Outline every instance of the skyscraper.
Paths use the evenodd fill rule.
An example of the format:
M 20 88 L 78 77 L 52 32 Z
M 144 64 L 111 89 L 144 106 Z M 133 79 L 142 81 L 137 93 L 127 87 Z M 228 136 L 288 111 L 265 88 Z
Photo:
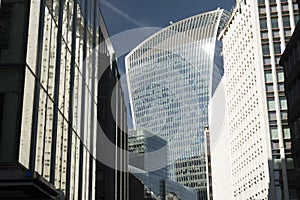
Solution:
M 297 2 L 290 0 L 277 1 L 273 0 L 266 0 L 251 1 L 241 0 L 237 2 L 231 18 L 223 33 L 223 47 L 225 78 L 226 117 L 227 124 L 224 132 L 217 137 L 227 134 L 231 157 L 228 161 L 232 164 L 226 169 L 231 170 L 232 186 L 232 198 L 287 199 L 295 199 L 295 186 L 293 172 L 294 164 L 291 155 L 291 145 L 290 132 L 287 121 L 287 105 L 284 90 L 284 81 L 283 68 L 278 64 L 281 54 L 295 27 L 299 15 Z M 216 154 L 212 148 L 212 172 L 214 181 L 214 172 L 218 173 L 220 162 L 214 166 L 213 158 Z M 213 149 L 218 149 L 218 144 L 213 144 L 217 139 L 211 139 Z M 211 131 L 215 128 L 210 127 L 212 138 L 219 133 Z M 220 182 L 215 187 L 223 187 Z
M 227 12 L 221 9 L 201 14 L 182 20 L 163 29 L 147 39 L 126 56 L 126 70 L 129 89 L 129 93 L 134 127 L 145 129 L 164 138 L 168 143 L 168 175 L 170 179 L 189 187 L 196 189 L 199 193 L 199 198 L 206 198 L 206 181 L 204 133 L 204 126 L 208 124 L 207 113 L 207 104 L 217 85 L 223 73 L 223 63 L 220 53 L 222 46 L 221 42 L 217 38 L 228 18 Z
M 292 155 L 294 160 L 295 166 L 295 182 L 297 193 L 298 199 L 300 199 L 300 139 L 300 120 L 299 116 L 300 112 L 299 101 L 300 94 L 299 89 L 300 89 L 299 84 L 299 69 L 298 65 L 300 56 L 299 46 L 300 46 L 299 40 L 300 32 L 300 25 L 299 21 L 288 44 L 281 58 L 280 63 L 284 67 L 285 75 L 285 92 L 287 97 L 288 103 L 288 115 L 289 125 L 291 130 L 292 148 Z
M 123 134 L 112 121 L 116 119 L 122 126 L 126 126 L 126 118 L 125 108 L 120 87 L 116 87 L 118 91 L 115 95 L 107 94 L 108 98 L 113 98 L 116 109 L 111 113 L 122 113 L 115 119 L 101 107 L 102 103 L 98 97 L 98 83 L 103 90 L 107 88 L 97 82 L 107 76 L 105 84 L 113 88 L 119 77 L 116 65 L 112 62 L 114 55 L 113 48 L 108 39 L 107 33 L 97 0 L 51 0 L 47 1 L 33 0 L 2 0 L 0 11 L 0 110 L 0 199 L 58 199 L 100 199 L 101 191 L 96 190 L 101 182 L 101 171 L 99 171 L 97 158 L 98 150 L 97 142 L 103 139 L 99 138 L 98 121 L 107 121 L 106 126 L 112 127 L 107 134 L 114 138 L 119 138 Z M 119 167 L 114 170 L 114 175 L 105 179 L 113 179 L 111 187 L 115 196 L 109 199 L 127 199 L 128 194 L 126 186 L 128 182 L 127 174 L 122 174 L 116 169 L 126 169 L 126 156 L 122 155 L 112 156 Z M 111 141 L 126 149 L 126 135 L 120 145 L 116 143 L 121 139 Z M 100 51 L 93 51 L 100 42 L 104 42 Z M 106 186 L 110 182 L 105 182 L 101 187 Z M 108 73 L 99 74 L 107 69 Z M 104 59 L 110 61 L 105 64 Z

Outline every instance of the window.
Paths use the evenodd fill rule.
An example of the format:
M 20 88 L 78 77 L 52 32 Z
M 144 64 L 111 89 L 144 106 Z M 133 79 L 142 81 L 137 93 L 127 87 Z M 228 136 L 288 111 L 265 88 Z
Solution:
M 280 43 L 274 43 L 274 53 L 277 54 L 281 54 L 281 52 Z
M 283 16 L 282 18 L 283 22 L 283 26 L 286 27 L 290 27 L 290 17 L 288 16 Z
M 283 70 L 277 70 L 277 81 L 279 82 L 283 82 L 284 80 L 284 74 Z
M 291 141 L 285 141 L 284 144 L 284 148 L 287 149 L 291 149 Z
M 264 0 L 258 0 L 258 4 L 264 4 L 265 3 Z
M 276 186 L 276 195 L 277 199 L 282 199 L 283 195 L 282 188 L 281 186 Z
M 270 12 L 276 12 L 277 10 L 276 5 L 272 6 L 270 6 Z
M 259 8 L 259 13 L 265 13 L 266 12 L 266 8 L 264 6 Z
M 267 85 L 266 86 L 266 91 L 269 92 L 273 92 L 274 91 L 273 84 L 269 84 Z
M 273 28 L 278 28 L 278 21 L 277 17 L 273 17 L 275 18 L 271 18 L 272 29 Z
M 275 59 L 275 64 L 278 64 L 279 66 L 279 62 L 281 57 L 280 56 L 276 56 Z
M 273 37 L 279 37 L 279 31 L 278 30 L 274 30 L 272 33 Z
M 272 141 L 271 145 L 272 143 L 272 150 L 280 149 L 279 148 L 279 142 L 277 139 L 276 141 Z
M 274 173 L 274 178 L 275 180 L 279 180 L 282 179 L 282 174 L 281 170 L 275 170 Z
M 287 111 L 281 111 L 281 119 L 283 120 L 287 120 L 288 119 L 288 115 Z
M 287 139 L 291 138 L 290 133 L 290 129 L 287 127 L 283 127 L 283 135 L 285 139 Z
M 270 127 L 270 133 L 271 139 L 278 139 L 278 131 L 277 127 Z
M 265 65 L 267 65 L 271 64 L 271 59 L 269 58 L 264 58 L 263 61 Z
M 269 44 L 263 44 L 262 46 L 262 50 L 264 55 L 269 55 L 270 54 L 269 51 Z
M 280 91 L 284 91 L 284 83 L 279 83 L 278 86 L 278 90 Z
M 288 4 L 285 4 L 281 6 L 283 12 L 284 11 L 288 11 L 289 9 L 288 8 Z
M 287 101 L 285 97 L 280 97 L 280 109 L 283 110 L 287 110 Z
M 289 29 L 288 29 L 284 30 L 285 37 L 286 36 L 291 36 L 291 30 Z
M 275 121 L 276 119 L 276 112 L 269 112 L 269 120 L 271 121 Z
M 299 15 L 295 15 L 294 17 L 295 21 L 295 24 L 297 24 L 299 20 Z
M 261 36 L 263 40 L 264 39 L 268 38 L 268 32 L 261 32 Z
M 294 162 L 292 158 L 286 158 L 286 163 L 287 169 L 294 169 Z
M 274 111 L 275 109 L 275 102 L 274 98 L 269 98 L 268 100 L 267 98 L 268 110 L 270 111 Z
M 273 158 L 273 161 L 274 169 L 281 169 L 281 164 L 282 164 L 280 156 L 275 156 L 277 157 Z
M 265 19 L 260 19 L 260 25 L 261 29 L 267 29 L 267 20 Z
M 272 71 L 265 71 L 265 81 L 268 83 L 273 81 L 272 76 Z

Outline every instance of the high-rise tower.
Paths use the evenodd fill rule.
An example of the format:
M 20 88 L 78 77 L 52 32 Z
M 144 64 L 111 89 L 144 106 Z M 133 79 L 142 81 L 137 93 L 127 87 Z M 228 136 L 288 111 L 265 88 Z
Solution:
M 251 1 L 241 0 L 237 2 L 231 18 L 222 35 L 224 62 L 226 110 L 226 124 L 222 133 L 212 140 L 212 176 L 218 172 L 222 163 L 213 158 L 218 155 L 217 151 L 219 143 L 213 144 L 213 141 L 218 142 L 222 135 L 226 133 L 231 156 L 228 160 L 231 164 L 227 169 L 231 171 L 232 190 L 231 194 L 233 198 L 239 199 L 243 198 L 276 199 L 295 199 L 295 187 L 293 171 L 294 165 L 291 155 L 291 141 L 287 118 L 287 105 L 284 90 L 284 79 L 283 68 L 278 64 L 281 54 L 295 27 L 295 22 L 299 19 L 298 5 L 296 1 L 290 0 L 265 0 Z M 216 128 L 210 127 L 212 138 L 219 134 L 212 132 Z M 223 187 L 220 182 L 213 186 L 218 190 Z M 213 195 L 219 195 L 214 190 Z
M 206 198 L 206 181 L 204 133 L 204 126 L 208 125 L 207 108 L 208 102 L 216 87 L 223 73 L 223 63 L 221 53 L 222 44 L 217 38 L 228 18 L 227 12 L 221 9 L 201 14 L 188 18 L 173 24 L 163 29 L 144 41 L 129 54 L 126 58 L 126 71 L 128 80 L 130 101 L 132 112 L 134 127 L 145 129 L 164 138 L 168 143 L 168 174 L 171 179 L 184 185 L 198 190 L 199 194 L 199 198 Z
M 104 168 L 97 158 L 99 150 L 96 142 L 104 140 L 99 135 L 98 125 L 102 126 L 111 141 L 120 147 L 126 149 L 127 137 L 120 129 L 126 130 L 126 113 L 120 85 L 115 84 L 119 81 L 118 69 L 114 57 L 114 53 L 99 7 L 99 0 L 2 0 L 0 10 L 0 158 L 0 199 L 103 199 L 128 199 L 128 176 L 125 172 L 127 168 L 127 156 L 103 152 L 111 155 L 117 167 L 113 169 Z M 101 43 L 103 48 L 94 50 Z M 114 86 L 118 92 L 112 93 Z M 118 122 L 120 130 L 114 121 Z M 109 109 L 114 106 L 114 111 Z

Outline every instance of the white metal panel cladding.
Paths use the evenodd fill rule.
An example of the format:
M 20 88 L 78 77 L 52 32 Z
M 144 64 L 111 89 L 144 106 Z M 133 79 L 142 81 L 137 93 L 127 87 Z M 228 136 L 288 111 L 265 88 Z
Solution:
M 226 11 L 219 9 L 214 11 L 201 14 L 188 18 L 173 24 L 155 34 L 146 40 L 133 50 L 126 58 L 126 70 L 129 88 L 130 103 L 132 111 L 134 127 L 141 127 L 161 136 L 168 141 L 169 152 L 168 159 L 169 167 L 168 174 L 171 179 L 193 188 L 200 190 L 205 190 L 206 186 L 204 142 L 204 126 L 208 124 L 207 107 L 209 100 L 223 73 L 223 62 L 220 54 L 221 44 L 217 39 L 218 34 L 226 22 L 228 18 Z

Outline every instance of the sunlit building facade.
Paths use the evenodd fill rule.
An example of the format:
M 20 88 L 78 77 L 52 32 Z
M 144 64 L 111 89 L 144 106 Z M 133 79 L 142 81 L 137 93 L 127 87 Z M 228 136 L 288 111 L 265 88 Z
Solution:
M 216 178 L 226 170 L 226 180 L 230 180 L 231 185 L 226 188 L 231 188 L 227 198 L 236 199 L 296 199 L 294 165 L 291 155 L 291 140 L 287 117 L 287 104 L 284 89 L 284 79 L 283 68 L 278 64 L 281 54 L 295 27 L 299 15 L 297 2 L 292 0 L 262 0 L 254 1 L 238 0 L 231 17 L 222 35 L 223 47 L 225 85 L 223 98 L 227 100 L 223 110 L 225 110 L 224 125 L 215 122 L 210 125 L 213 187 L 214 198 L 223 197 L 224 183 Z M 225 151 L 230 152 L 227 161 L 230 165 L 220 156 Z M 216 105 L 220 99 L 216 99 L 214 103 Z M 216 116 L 221 114 L 216 112 Z
M 299 10 L 297 0 L 286 0 L 276 1 L 272 0 L 266 1 L 258 0 L 258 7 L 260 26 L 260 37 L 262 49 L 262 57 L 264 73 L 266 94 L 266 99 L 267 103 L 269 127 L 272 161 L 270 165 L 271 181 L 271 187 L 273 187 L 275 191 L 276 199 L 297 199 L 295 189 L 296 185 L 295 180 L 294 166 L 294 161 L 291 154 L 291 136 L 288 124 L 288 113 L 287 100 L 285 94 L 284 81 L 284 72 L 283 68 L 279 63 L 280 58 L 292 34 L 299 19 Z
M 196 189 L 199 193 L 199 198 L 206 199 L 206 181 L 204 133 L 204 126 L 208 123 L 207 105 L 223 73 L 223 62 L 221 54 L 222 44 L 217 38 L 228 18 L 227 12 L 221 9 L 197 15 L 172 24 L 147 39 L 128 54 L 125 60 L 127 77 L 129 88 L 129 93 L 134 127 L 145 129 L 152 133 L 160 136 L 166 140 L 168 145 L 168 175 L 170 179 L 189 187 Z
M 118 70 L 113 61 L 114 56 L 113 48 L 109 41 L 103 41 L 109 37 L 99 8 L 99 1 L 95 0 L 65 1 L 55 0 L 42 1 L 38 0 L 2 0 L 0 10 L 0 104 L 0 139 L 0 199 L 101 199 L 105 194 L 95 188 L 108 188 L 113 197 L 104 199 L 128 199 L 128 174 L 113 170 L 112 176 L 106 178 L 101 176 L 103 169 L 97 160 L 99 136 L 99 125 L 109 126 L 107 135 L 112 135 L 112 141 L 122 148 L 126 149 L 126 139 L 123 132 L 118 129 L 116 123 L 111 123 L 114 119 L 126 132 L 126 109 L 122 100 L 122 92 L 119 85 L 115 94 L 101 94 L 114 102 L 115 108 L 110 116 L 99 104 L 103 102 L 98 97 L 98 89 L 107 91 L 107 85 L 116 84 L 119 78 Z M 116 163 L 116 169 L 127 171 L 127 155 L 113 155 Z M 101 49 L 92 54 L 93 50 L 100 42 L 104 42 Z M 99 80 L 102 75 L 106 76 L 106 85 L 100 84 Z M 108 187 L 108 179 L 113 179 Z M 100 125 L 98 121 L 107 121 Z M 105 70 L 109 72 L 101 74 Z M 117 116 L 116 120 L 112 116 Z

